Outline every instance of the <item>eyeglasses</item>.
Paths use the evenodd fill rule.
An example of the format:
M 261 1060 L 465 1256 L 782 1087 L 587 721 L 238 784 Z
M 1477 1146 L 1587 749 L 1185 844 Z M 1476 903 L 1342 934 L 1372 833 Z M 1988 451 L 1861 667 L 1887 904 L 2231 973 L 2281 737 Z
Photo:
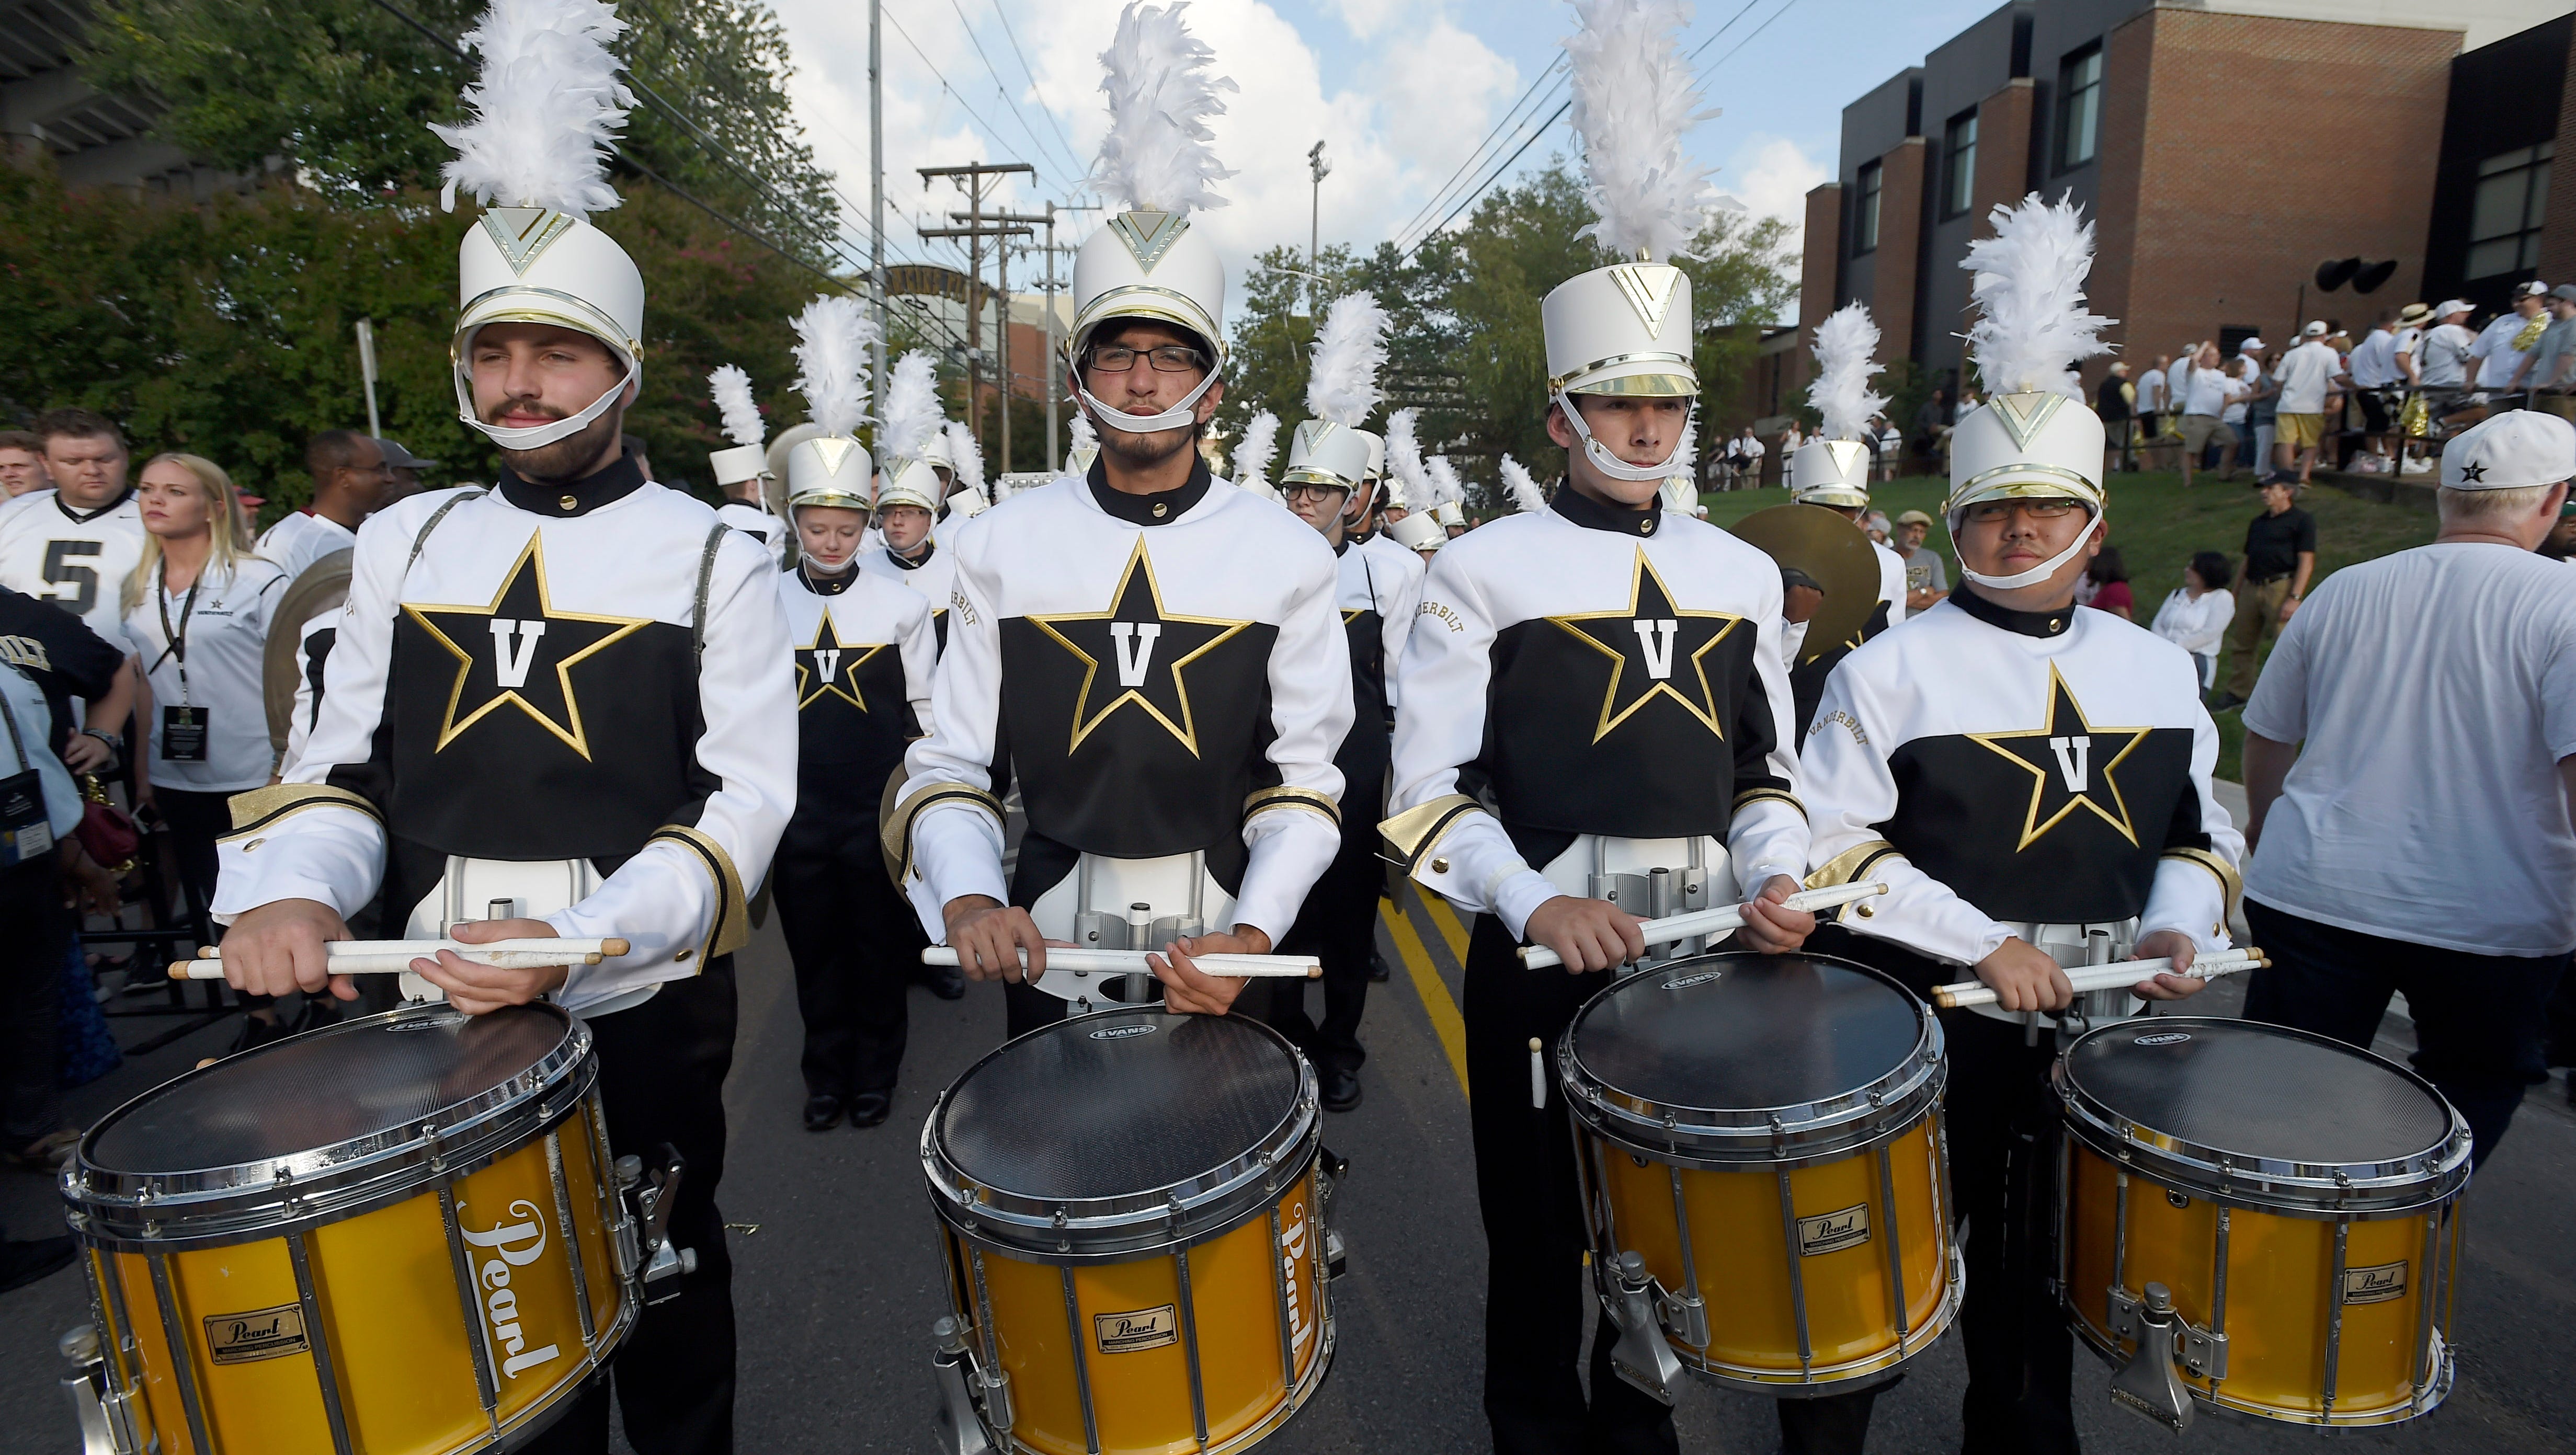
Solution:
M 1157 346 L 1147 351 L 1112 345 L 1091 349 L 1086 367 L 1100 373 L 1116 374 L 1130 371 L 1141 355 L 1149 359 L 1153 369 L 1158 372 L 1177 373 L 1204 371 L 1207 366 L 1206 357 L 1199 349 L 1178 345 Z
M 1348 494 L 1347 487 L 1333 484 L 1301 481 L 1289 483 L 1280 487 L 1280 492 L 1284 498 L 1294 499 L 1304 495 L 1324 496 L 1337 493 Z
M 1965 518 L 1972 523 L 1989 524 L 2005 521 L 2013 512 L 2020 512 L 2035 520 L 2057 520 L 2085 508 L 2079 502 L 2061 499 L 1980 501 L 1965 508 Z

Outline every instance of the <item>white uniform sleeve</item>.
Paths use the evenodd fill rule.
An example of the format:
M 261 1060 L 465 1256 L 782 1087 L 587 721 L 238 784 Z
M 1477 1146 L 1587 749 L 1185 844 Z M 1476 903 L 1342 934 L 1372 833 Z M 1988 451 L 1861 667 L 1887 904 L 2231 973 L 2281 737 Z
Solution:
M 955 554 L 947 642 L 933 679 L 930 731 L 908 749 L 898 814 L 909 820 L 895 826 L 908 837 L 909 865 L 902 888 L 934 943 L 945 943 L 944 905 L 960 897 L 979 895 L 1007 903 L 1002 812 L 991 777 L 1000 702 L 999 631 L 988 588 L 973 551 Z
M 906 601 L 906 619 L 900 627 L 899 649 L 905 676 L 907 700 L 921 734 L 927 737 L 935 722 L 932 697 L 939 652 L 937 638 L 929 603 Z
M 1800 799 L 1802 771 L 1798 759 L 1795 707 L 1782 640 L 1782 591 L 1775 572 L 1761 578 L 1761 600 L 1751 617 L 1757 626 L 1754 669 L 1772 725 L 1768 748 L 1757 757 L 1746 750 L 1760 731 L 1750 702 L 1731 734 L 1737 746 L 1734 776 L 1736 795 L 1727 835 L 1728 849 L 1744 899 L 1753 898 L 1774 875 L 1803 878 L 1815 830 Z
M 1354 711 L 1348 641 L 1337 605 L 1338 562 L 1318 537 L 1312 537 L 1303 579 L 1282 620 L 1267 663 L 1273 736 L 1266 753 L 1284 788 L 1330 800 L 1347 811 L 1373 815 L 1376 805 L 1341 805 L 1345 781 L 1332 759 L 1352 726 Z M 1284 796 L 1275 806 L 1254 810 L 1241 831 L 1249 853 L 1234 909 L 1235 923 L 1257 927 L 1275 942 L 1286 934 L 1310 890 L 1341 849 L 1339 821 Z
M 1879 598 L 1888 607 L 1888 626 L 1900 624 L 1907 615 L 1907 588 L 1904 559 L 1889 548 L 1872 541 L 1873 548 L 1876 553 L 1880 579 Z
M 2214 794 L 2212 779 L 2219 749 L 2218 731 L 2208 712 L 2195 704 L 2190 775 L 2192 790 L 2197 795 L 2199 828 L 2209 845 L 2169 843 L 2159 860 L 2146 905 L 2140 915 L 2138 937 L 2169 929 L 2183 931 L 2202 954 L 2226 948 L 2230 941 L 2227 922 L 2241 893 L 2240 873 L 2245 851 L 2244 838 Z M 2196 694 L 2198 682 L 2196 668 L 2189 668 L 2176 684 L 2176 690 Z
M 745 887 L 761 884 L 795 804 L 798 736 L 792 646 L 766 547 L 758 538 L 732 532 L 722 540 L 710 589 L 698 683 L 703 730 L 693 749 L 697 765 L 719 782 L 690 822 L 665 826 L 585 899 L 545 919 L 566 937 L 619 936 L 635 947 L 620 960 L 573 969 L 559 999 L 575 1009 L 649 984 L 696 975 L 706 959 L 730 950 L 746 932 Z
M 1898 743 L 1856 674 L 1842 669 L 1829 676 L 1802 758 L 1807 807 L 1813 826 L 1810 883 L 1819 887 L 1856 881 L 1886 883 L 1890 893 L 1870 901 L 1872 914 L 1865 918 L 1844 910 L 1838 918 L 1847 928 L 1953 964 L 1973 965 L 1998 948 L 2012 932 L 1899 855 L 1875 827 L 1895 816 L 1899 792 L 1886 756 Z
M 1395 567 L 1393 583 L 1380 602 L 1383 670 L 1388 708 L 1392 712 L 1400 706 L 1397 684 L 1398 671 L 1422 594 L 1425 571 L 1417 556 L 1411 562 L 1395 561 L 1382 556 Z

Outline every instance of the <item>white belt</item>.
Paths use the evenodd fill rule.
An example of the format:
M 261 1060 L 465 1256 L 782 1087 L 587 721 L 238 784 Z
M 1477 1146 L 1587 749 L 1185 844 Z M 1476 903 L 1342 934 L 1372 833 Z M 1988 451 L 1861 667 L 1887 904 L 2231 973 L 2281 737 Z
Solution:
M 2062 967 L 2074 968 L 2108 963 L 2131 957 L 2139 922 L 2133 918 L 2121 921 L 2084 924 L 2061 923 L 2005 922 L 2013 934 L 2047 954 Z M 2138 1017 L 2146 1003 L 2123 988 L 2078 994 L 2068 1010 L 2056 1013 L 2062 1018 L 2078 1018 L 2095 1025 Z M 2008 1011 L 1992 1004 L 1970 1007 L 1975 1013 L 2015 1025 L 2034 1024 L 2037 1013 Z
M 1539 872 L 1555 886 L 1572 896 L 1605 900 L 1641 917 L 1652 919 L 1733 903 L 1735 896 L 1729 855 L 1724 844 L 1713 837 L 1636 838 L 1582 833 Z M 1706 947 L 1706 936 L 1650 950 L 1645 964 L 1701 953 Z
M 405 933 L 408 938 L 441 939 L 457 924 L 487 919 L 538 918 L 572 907 L 599 888 L 600 876 L 590 860 L 508 861 L 449 856 L 439 883 L 411 909 Z M 653 997 L 661 987 L 658 982 L 579 1007 L 582 1017 L 597 1017 L 638 1006 Z M 401 993 L 407 1001 L 444 1001 L 442 989 L 407 969 L 400 976 Z
M 1204 852 L 1143 859 L 1121 859 L 1084 853 L 1073 871 L 1038 897 L 1029 913 L 1042 936 L 1085 948 L 1158 950 L 1176 938 L 1232 930 L 1234 899 L 1207 871 Z M 1051 968 L 1035 986 L 1074 1003 L 1076 1014 L 1154 998 L 1160 993 L 1149 977 L 1080 973 Z

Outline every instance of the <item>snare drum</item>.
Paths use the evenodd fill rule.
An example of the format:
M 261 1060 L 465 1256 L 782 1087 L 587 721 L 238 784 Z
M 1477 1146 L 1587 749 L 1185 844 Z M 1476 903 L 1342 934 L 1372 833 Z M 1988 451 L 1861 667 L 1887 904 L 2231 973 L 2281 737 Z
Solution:
M 2392 1425 L 2432 1410 L 2451 1385 L 2450 1284 L 2461 1236 L 2458 1201 L 2470 1176 L 2467 1123 L 2428 1082 L 2387 1061 L 2318 1035 L 2242 1020 L 2160 1017 L 2099 1028 L 2072 1043 L 2054 1071 L 2066 1125 L 2059 1205 L 2062 1292 L 2077 1333 L 2115 1365 L 2112 1400 L 2180 1431 L 2197 1401 L 2278 1421 L 2321 1426 Z
M 89 1281 L 93 1322 L 62 1341 L 78 1368 L 68 1380 L 90 1455 L 207 1455 L 241 1451 L 445 1455 L 517 1442 L 551 1421 L 628 1333 L 639 1311 L 637 1229 L 613 1186 L 589 1030 L 552 1005 L 527 1005 L 472 1018 L 443 1006 L 414 1007 L 296 1036 L 174 1079 L 116 1110 L 85 1135 L 61 1182 Z
M 1939 1022 L 1893 979 L 1862 966 L 1815 956 L 1726 953 L 1679 960 L 1616 983 L 1585 1004 L 1557 1047 L 1558 1081 L 1569 1101 L 1596 1285 L 1620 1336 L 1614 1365 L 1637 1386 L 1668 1400 L 1683 1366 L 1731 1388 L 1789 1398 L 1842 1392 L 1880 1381 L 1941 1336 L 1957 1313 L 1965 1275 L 1951 1232 L 1940 1104 L 1946 1073 Z
M 946 1448 L 955 1455 L 997 1450 L 1035 1455 L 1164 1455 L 1245 1450 L 1281 1426 L 1320 1386 L 1333 1352 L 1326 1169 L 1320 1165 L 1317 1076 L 1277 1032 L 1246 1018 L 1118 1010 L 1067 1021 L 1011 1041 L 968 1070 L 934 1104 L 920 1149 L 948 1273 L 951 1315 L 934 1326 Z

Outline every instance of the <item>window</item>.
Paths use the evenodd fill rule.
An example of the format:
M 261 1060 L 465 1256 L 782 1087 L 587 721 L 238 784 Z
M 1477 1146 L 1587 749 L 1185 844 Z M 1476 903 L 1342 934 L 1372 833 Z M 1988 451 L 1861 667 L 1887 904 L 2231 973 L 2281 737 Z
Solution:
M 1869 162 L 1859 169 L 1857 181 L 1854 224 L 1854 256 L 1871 252 L 1878 246 L 1879 235 L 1882 170 L 1879 162 Z
M 2103 53 L 2098 42 L 2068 57 L 2061 65 L 2059 89 L 2058 167 L 2061 171 L 2092 162 L 2098 149 L 2103 67 Z
M 1944 145 L 1945 167 L 1942 215 L 1946 219 L 1966 213 L 1973 205 L 1978 123 L 1977 113 L 1972 110 L 1954 118 L 1947 124 Z
M 2487 158 L 2480 163 L 2472 210 L 2469 248 L 2464 276 L 2473 280 L 2511 272 L 2528 276 L 2538 265 L 2541 231 L 2546 211 L 2553 141 Z

